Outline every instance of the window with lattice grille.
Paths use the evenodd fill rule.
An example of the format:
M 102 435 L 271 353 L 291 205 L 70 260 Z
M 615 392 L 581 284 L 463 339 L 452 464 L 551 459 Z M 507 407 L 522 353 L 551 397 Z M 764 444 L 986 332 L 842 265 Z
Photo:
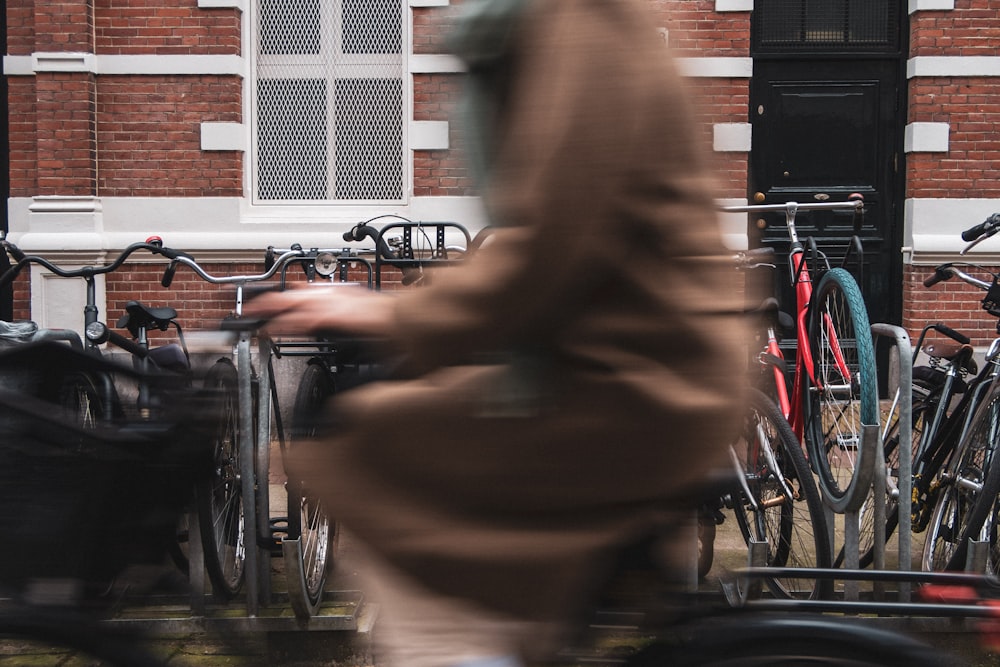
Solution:
M 777 52 L 809 53 L 826 51 L 841 52 L 892 51 L 898 48 L 898 16 L 900 0 L 755 0 L 752 22 L 753 47 L 756 53 Z
M 253 91 L 254 152 L 252 182 L 254 201 L 260 204 L 382 202 L 401 202 L 404 190 L 403 135 L 403 0 L 257 0 L 254 18 L 256 33 Z

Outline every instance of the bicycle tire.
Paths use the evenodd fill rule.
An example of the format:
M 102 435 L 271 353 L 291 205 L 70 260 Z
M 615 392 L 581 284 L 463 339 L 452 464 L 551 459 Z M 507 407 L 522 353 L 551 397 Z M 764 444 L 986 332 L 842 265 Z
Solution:
M 977 407 L 967 432 L 962 438 L 957 449 L 938 477 L 940 486 L 923 551 L 922 566 L 926 571 L 965 570 L 969 539 L 979 534 L 1000 490 L 1000 457 L 994 456 L 1000 435 L 1000 384 L 994 384 L 985 398 Z
M 753 539 L 767 541 L 767 566 L 790 567 L 829 568 L 831 564 L 831 550 L 826 519 L 821 497 L 799 441 L 774 402 L 758 390 L 751 388 L 741 433 L 733 448 L 742 467 L 747 486 L 754 497 L 752 503 L 742 488 L 737 492 L 733 502 L 736 521 L 747 544 Z M 828 597 L 832 590 L 832 582 L 813 578 L 786 577 L 765 579 L 769 588 L 777 597 L 814 599 Z M 781 485 L 784 479 L 794 494 L 790 500 Z M 763 447 L 769 450 L 778 469 L 774 470 Z
M 196 501 L 206 569 L 216 595 L 228 600 L 238 593 L 243 583 L 246 546 L 240 470 L 238 396 L 238 379 L 236 367 L 227 359 L 221 359 L 211 367 L 204 381 L 205 388 L 220 393 L 220 417 L 218 434 L 213 445 L 213 473 L 196 486 Z
M 818 476 L 820 489 L 827 503 L 837 512 L 858 511 L 868 494 L 875 463 L 878 425 L 878 397 L 874 347 L 866 308 L 859 288 L 851 273 L 836 267 L 824 274 L 814 292 L 808 315 L 808 343 L 812 358 L 813 373 L 806 372 L 803 384 L 804 432 L 814 470 Z
M 339 532 L 336 522 L 330 518 L 321 499 L 299 480 L 289 475 L 287 482 L 288 522 L 288 541 L 299 540 L 293 549 L 283 547 L 287 572 L 301 573 L 301 582 L 289 582 L 290 602 L 297 616 L 307 617 L 315 614 L 321 604 L 327 577 L 335 558 Z M 326 400 L 335 393 L 335 386 L 325 366 L 320 363 L 308 363 L 299 382 L 293 409 L 293 421 L 289 449 L 296 447 L 296 442 L 315 436 L 317 431 L 317 418 Z
M 626 661 L 627 667 L 843 667 L 956 667 L 961 662 L 954 657 L 904 635 L 855 623 L 835 621 L 831 619 L 783 616 L 751 617 L 738 614 L 730 618 L 711 618 L 692 629 L 681 628 L 668 639 L 654 642 Z

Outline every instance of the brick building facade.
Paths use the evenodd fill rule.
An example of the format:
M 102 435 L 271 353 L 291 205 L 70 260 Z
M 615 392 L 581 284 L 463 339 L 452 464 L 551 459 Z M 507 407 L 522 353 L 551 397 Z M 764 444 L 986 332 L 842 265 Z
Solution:
M 8 83 L 10 148 L 8 226 L 10 237 L 24 248 L 65 263 L 90 264 L 154 233 L 223 274 L 256 270 L 267 246 L 342 247 L 341 234 L 357 221 L 388 214 L 416 220 L 454 220 L 476 229 L 483 221 L 460 155 L 461 131 L 450 115 L 459 91 L 461 68 L 441 44 L 451 18 L 449 0 L 406 0 L 378 3 L 259 0 L 6 0 L 7 38 L 4 72 Z M 932 264 L 958 257 L 960 231 L 1000 208 L 1000 180 L 989 167 L 1000 148 L 993 126 L 1000 111 L 1000 7 L 988 0 L 910 0 L 902 33 L 907 35 L 905 133 L 899 167 L 905 169 L 905 190 L 896 209 L 904 231 L 898 250 L 904 256 L 902 323 L 913 332 L 924 320 L 945 319 L 975 334 L 980 347 L 993 337 L 993 322 L 977 310 L 978 294 L 963 284 L 925 290 L 920 282 Z M 752 0 L 650 0 L 661 30 L 693 84 L 704 140 L 712 146 L 722 203 L 746 202 L 752 139 L 750 110 Z M 158 285 L 159 263 L 111 275 L 101 286 L 102 313 L 111 320 L 129 297 L 176 306 L 189 326 L 210 328 L 231 308 L 232 298 L 187 275 L 168 291 Z M 79 327 L 83 287 L 49 279 L 38 270 L 17 285 L 15 314 L 51 326 Z M 735 249 L 747 243 L 746 219 L 726 217 L 727 240 Z M 981 262 L 1000 266 L 1000 244 L 982 245 Z M 365 146 L 378 131 L 378 149 L 369 154 Z M 321 140 L 301 134 L 313 122 Z M 394 26 L 371 32 L 370 23 L 386 21 Z

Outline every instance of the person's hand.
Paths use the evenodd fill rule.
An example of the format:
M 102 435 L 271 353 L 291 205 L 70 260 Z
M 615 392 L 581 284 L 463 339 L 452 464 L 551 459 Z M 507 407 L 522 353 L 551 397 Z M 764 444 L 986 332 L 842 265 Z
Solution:
M 393 318 L 393 297 L 358 286 L 336 285 L 310 285 L 279 292 L 267 292 L 246 303 L 244 315 L 267 320 L 266 330 L 272 333 L 303 334 L 332 331 L 379 338 L 384 337 L 391 331 Z

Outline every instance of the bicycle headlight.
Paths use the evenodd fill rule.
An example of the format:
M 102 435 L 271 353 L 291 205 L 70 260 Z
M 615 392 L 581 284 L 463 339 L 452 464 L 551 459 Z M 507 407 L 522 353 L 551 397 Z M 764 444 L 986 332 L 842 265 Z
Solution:
M 338 263 L 336 256 L 330 252 L 322 252 L 317 254 L 314 264 L 317 274 L 326 277 L 328 277 L 336 271 Z
M 109 331 L 107 326 L 102 322 L 93 322 L 88 324 L 85 330 L 85 334 L 88 341 L 97 344 L 104 344 L 109 338 Z

